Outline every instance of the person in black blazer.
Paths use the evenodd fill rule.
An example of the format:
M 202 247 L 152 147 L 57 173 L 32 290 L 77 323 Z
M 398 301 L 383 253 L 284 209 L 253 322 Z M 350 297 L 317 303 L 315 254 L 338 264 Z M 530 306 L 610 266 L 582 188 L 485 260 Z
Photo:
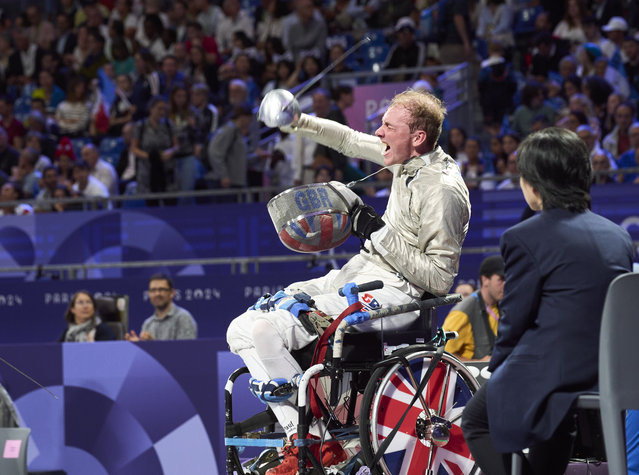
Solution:
M 588 151 L 577 135 L 569 130 L 551 127 L 530 135 L 518 148 L 517 159 L 522 191 L 529 206 L 540 213 L 508 229 L 501 237 L 500 246 L 505 262 L 506 285 L 497 337 L 489 366 L 492 376 L 467 405 L 463 414 L 462 430 L 475 460 L 486 475 L 509 474 L 511 453 L 530 447 L 525 473 L 549 475 L 563 474 L 570 455 L 575 429 L 572 405 L 579 394 L 598 389 L 598 346 L 601 316 L 608 284 L 617 276 L 632 270 L 634 252 L 631 237 L 621 227 L 590 211 L 591 168 Z

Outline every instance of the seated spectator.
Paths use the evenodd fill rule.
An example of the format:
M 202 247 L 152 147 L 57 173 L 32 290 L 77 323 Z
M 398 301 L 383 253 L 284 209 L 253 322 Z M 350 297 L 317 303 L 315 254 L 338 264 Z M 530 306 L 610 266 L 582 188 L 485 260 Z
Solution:
M 505 50 L 511 49 L 515 46 L 515 42 L 512 28 L 513 24 L 513 12 L 510 5 L 503 0 L 488 0 L 486 3 L 479 6 L 478 21 L 476 32 L 479 53 L 483 60 L 489 57 L 488 45 L 492 42 L 495 41 L 502 45 Z
M 48 201 L 54 198 L 56 190 L 58 186 L 58 169 L 54 165 L 50 165 L 43 170 L 42 175 L 42 184 L 43 186 L 36 197 L 35 210 L 37 212 L 47 212 L 54 211 L 54 205 L 48 202 Z
M 169 102 L 169 118 L 172 129 L 172 133 L 178 140 L 178 149 L 174 155 L 177 186 L 180 191 L 190 191 L 194 190 L 197 173 L 197 158 L 200 154 L 203 138 L 199 130 L 198 113 L 190 102 L 188 90 L 183 86 L 175 85 L 171 92 Z
M 464 150 L 467 134 L 464 128 L 458 126 L 454 126 L 449 129 L 448 148 L 447 153 L 457 162 L 457 164 L 461 167 L 467 160 Z
M 294 186 L 294 172 L 292 162 L 292 155 L 287 154 L 284 150 L 276 145 L 273 150 L 270 157 L 267 160 L 264 169 L 264 174 L 268 184 L 268 186 L 277 187 L 283 190 L 290 188 Z
M 516 151 L 522 138 L 518 134 L 512 131 L 508 131 L 501 134 L 500 138 L 502 145 L 502 149 L 505 156 L 507 157 L 511 154 Z
M 34 130 L 44 135 L 49 143 L 44 147 L 47 151 L 46 155 L 49 156 L 49 150 L 55 151 L 55 147 L 58 143 L 58 135 L 60 135 L 60 129 L 53 116 L 55 114 L 55 110 L 52 115 L 47 114 L 45 103 L 42 99 L 31 99 L 31 111 L 30 111 L 25 124 L 27 126 L 27 130 Z
M 178 69 L 178 64 L 174 55 L 167 55 L 162 59 L 159 77 L 159 93 L 168 99 L 173 88 L 177 86 L 184 87 L 186 78 Z
M 45 141 L 45 137 L 40 133 L 36 131 L 29 131 L 26 135 L 26 141 L 25 145 L 27 148 L 31 148 L 36 151 L 38 155 L 38 159 L 36 161 L 35 167 L 38 172 L 42 173 L 44 168 L 52 164 L 51 159 L 43 153 L 43 142 Z
M 138 17 L 132 10 L 133 2 L 130 0 L 115 0 L 109 19 L 110 20 L 117 20 L 123 23 L 124 37 L 128 40 L 133 40 L 136 33 L 138 21 Z
M 615 183 L 614 177 L 608 173 L 611 169 L 610 161 L 608 155 L 603 152 L 599 152 L 591 157 L 591 162 L 593 178 L 592 183 L 593 185 L 597 185 Z
M 303 52 L 299 60 L 298 61 L 286 88 L 291 88 L 295 86 L 303 84 L 312 79 L 322 70 L 322 64 L 318 56 L 318 50 Z M 311 95 L 311 93 L 320 88 L 320 82 L 316 82 L 299 100 L 301 108 L 305 108 L 310 104 L 306 101 Z
M 634 122 L 629 128 L 630 148 L 618 158 L 617 164 L 619 168 L 634 168 L 639 167 L 639 122 Z M 624 183 L 628 183 L 639 184 L 639 173 L 628 173 L 626 174 L 620 175 L 620 180 Z
M 534 48 L 532 54 L 529 74 L 534 79 L 540 82 L 544 81 L 550 74 L 554 73 L 559 74 L 559 64 L 562 57 L 564 57 L 566 52 L 561 48 L 559 42 L 556 41 L 550 33 L 545 31 L 539 33 L 534 37 L 533 42 Z
M 83 161 L 74 162 L 73 169 L 74 184 L 72 186 L 72 191 L 78 196 L 89 198 L 108 198 L 109 194 L 108 190 L 104 184 L 90 174 L 90 168 L 89 164 Z
M 76 161 L 76 157 L 71 143 L 69 137 L 62 137 L 56 148 L 54 156 L 54 164 L 58 167 L 59 173 L 59 182 L 69 188 L 71 187 L 74 181 L 73 176 L 73 165 Z
M 188 340 L 197 338 L 197 323 L 189 311 L 176 305 L 173 301 L 175 294 L 172 280 L 166 274 L 154 274 L 149 281 L 148 298 L 154 309 L 154 313 L 144 321 L 139 336 L 132 330 L 125 336 L 126 340 L 135 342 L 143 340 Z
M 37 67 L 36 56 L 38 48 L 36 42 L 31 42 L 26 31 L 22 28 L 18 27 L 13 30 L 13 38 L 15 49 L 9 57 L 5 74 L 8 85 L 20 89 L 24 86 L 30 84 Z
M 68 203 L 59 201 L 52 204 L 52 211 L 57 212 L 62 212 L 76 210 L 82 210 L 83 206 L 82 203 Z M 58 199 L 64 199 L 73 198 L 72 194 L 68 187 L 60 184 L 58 184 L 53 194 L 53 198 Z
M 136 157 L 131 148 L 133 132 L 135 125 L 130 122 L 124 125 L 121 135 L 124 143 L 124 146 L 117 161 L 116 172 L 119 179 L 119 194 L 133 194 L 137 191 L 136 174 Z
M 226 123 L 230 120 L 236 106 L 247 105 L 248 97 L 248 88 L 246 84 L 243 80 L 235 78 L 229 81 L 228 88 L 227 101 L 222 104 L 220 125 Z
M 531 132 L 536 132 L 551 126 L 552 125 L 549 120 L 547 116 L 542 114 L 543 115 L 538 115 L 533 118 L 531 125 Z
M 0 95 L 0 123 L 6 132 L 9 145 L 19 150 L 24 147 L 24 141 L 25 129 L 23 124 L 14 116 L 14 101 L 9 95 Z
M 45 103 L 45 109 L 48 114 L 54 114 L 57 107 L 65 98 L 65 94 L 63 90 L 54 83 L 54 78 L 51 72 L 43 69 L 38 74 L 38 82 L 40 87 L 35 90 L 32 94 L 32 99 L 42 99 Z
M 503 298 L 505 281 L 504 262 L 501 256 L 496 255 L 485 258 L 480 265 L 479 274 L 480 288 L 455 306 L 447 316 L 443 324 L 443 330 L 448 331 L 455 331 L 460 335 L 456 339 L 448 341 L 445 350 L 459 357 L 462 361 L 479 360 L 489 361 L 495 341 L 500 314 L 499 303 Z
M 576 74 L 572 74 L 567 77 L 562 81 L 561 88 L 561 93 L 562 97 L 567 104 L 570 99 L 574 94 L 581 93 L 582 78 Z
M 474 285 L 472 283 L 466 282 L 460 282 L 455 288 L 453 292 L 457 294 L 461 294 L 463 299 L 465 299 L 470 296 L 476 290 Z
M 112 137 L 117 137 L 121 135 L 122 129 L 125 124 L 132 121 L 137 107 L 133 103 L 133 83 L 130 76 L 125 74 L 117 75 L 116 82 L 115 99 L 110 109 L 109 128 L 107 134 Z
M 416 27 L 414 21 L 409 17 L 401 17 L 395 26 L 396 42 L 392 45 L 384 62 L 381 68 L 388 70 L 392 69 L 411 68 L 415 68 L 424 66 L 426 59 L 426 46 L 423 42 L 416 39 Z M 395 82 L 411 80 L 416 78 L 418 74 L 412 73 L 399 73 L 391 76 L 385 75 L 384 80 L 390 82 Z
M 222 59 L 218 49 L 217 43 L 213 35 L 205 32 L 201 23 L 199 22 L 189 22 L 187 25 L 187 39 L 184 43 L 186 47 L 187 53 L 190 53 L 192 47 L 197 45 L 203 49 L 206 60 L 207 63 L 216 66 L 222 65 Z M 221 12 L 219 7 L 215 6 Z
M 219 87 L 218 72 L 218 68 L 216 64 L 210 61 L 205 53 L 205 51 L 201 45 L 192 45 L 188 57 L 187 66 L 188 74 L 192 83 L 201 83 L 206 84 L 211 91 L 217 91 Z
M 332 71 L 333 74 L 350 73 L 354 71 L 352 67 L 346 62 L 347 58 L 343 58 L 338 61 L 347 51 L 346 45 L 346 41 L 332 40 L 328 38 L 329 53 L 328 58 L 329 64 L 333 64 L 335 65 Z M 352 87 L 355 87 L 358 83 L 356 78 L 349 79 L 339 78 L 332 78 L 331 75 L 326 76 L 322 82 L 322 87 L 329 89 L 329 90 L 334 88 L 341 84 L 347 84 Z
M 588 150 L 591 161 L 592 161 L 595 154 L 605 154 L 609 159 L 611 168 L 617 168 L 615 160 L 610 153 L 603 149 L 599 140 L 599 135 L 598 131 L 588 124 L 577 126 L 576 132 L 585 144 Z
M 85 136 L 88 131 L 91 118 L 91 111 L 87 99 L 87 88 L 85 79 L 80 76 L 75 76 L 69 80 L 65 100 L 60 103 L 57 108 L 55 114 L 55 118 L 60 130 L 60 134 L 65 135 L 71 138 Z
M 484 162 L 480 155 L 481 153 L 481 145 L 478 137 L 468 137 L 465 142 L 464 151 L 468 160 L 460 166 L 461 172 L 468 189 L 479 189 L 486 190 L 495 188 L 495 182 L 491 180 L 481 180 L 481 178 L 492 174 L 485 169 Z
M 608 99 L 611 94 L 615 94 L 611 85 L 603 78 L 596 75 L 592 75 L 585 78 L 582 84 L 582 89 L 583 93 L 590 101 L 591 105 L 589 110 L 584 109 L 584 112 L 588 115 L 589 121 L 594 127 L 600 128 L 600 122 L 605 118 Z
M 507 156 L 504 152 L 501 139 L 499 136 L 491 136 L 490 141 L 489 147 L 490 153 L 490 163 L 492 171 L 497 175 L 501 175 L 505 173 Z
M 286 1 L 282 0 L 267 0 L 260 3 L 255 12 L 255 37 L 258 48 L 263 49 L 269 38 L 277 38 L 281 40 L 283 27 L 283 19 L 288 12 L 288 6 Z
M 189 6 L 196 15 L 196 19 L 202 29 L 204 34 L 211 36 L 215 36 L 216 30 L 223 15 L 221 8 L 216 3 L 220 3 L 209 0 L 194 0 Z
M 612 16 L 606 25 L 602 26 L 602 30 L 606 33 L 607 38 L 620 50 L 622 49 L 623 41 L 629 29 L 628 24 L 624 18 L 620 16 Z
M 554 29 L 553 36 L 566 40 L 573 44 L 582 44 L 586 42 L 585 34 L 582 27 L 582 23 L 587 13 L 587 8 L 584 0 L 566 0 L 566 7 L 564 16 Z
M 131 98 L 131 102 L 135 107 L 134 115 L 133 119 L 137 121 L 147 117 L 149 113 L 148 105 L 153 97 L 159 95 L 160 87 L 159 73 L 156 70 L 156 60 L 148 49 L 141 49 L 134 55 L 134 59 L 137 78 L 134 83 Z
M 616 107 L 622 103 L 621 97 L 617 94 L 613 92 L 608 97 L 606 101 L 605 108 L 601 111 L 600 120 L 601 136 L 604 137 L 613 130 L 616 124 L 614 116 Z
M 565 128 L 574 132 L 576 132 L 577 128 L 582 125 L 588 125 L 588 119 L 585 114 L 581 111 L 577 110 L 569 110 L 561 115 L 557 120 L 555 126 Z
M 7 180 L 2 186 L 0 190 L 0 203 L 11 202 L 15 202 L 25 198 L 20 183 L 15 180 Z M 26 215 L 33 214 L 33 209 L 28 203 L 21 203 L 16 205 L 14 204 L 10 205 L 0 204 L 0 216 L 13 215 Z
M 511 128 L 522 137 L 527 136 L 531 131 L 532 118 L 542 114 L 547 116 L 551 122 L 555 122 L 556 111 L 549 105 L 544 102 L 544 93 L 542 85 L 536 81 L 528 81 L 521 91 L 521 105 L 516 109 L 512 119 Z
M 69 305 L 65 313 L 65 319 L 67 322 L 67 327 L 58 340 L 60 342 L 91 342 L 98 341 L 115 340 L 115 336 L 107 324 L 103 323 L 100 317 L 96 312 L 96 304 L 93 295 L 86 291 L 81 290 L 75 293 L 72 297 Z
M 491 41 L 488 46 L 489 58 L 481 62 L 481 69 L 479 73 L 478 84 L 479 100 L 482 110 L 484 123 L 489 127 L 496 127 L 502 124 L 504 116 L 511 112 L 513 105 L 513 97 L 517 89 L 517 82 L 510 64 L 506 62 L 503 56 L 503 49 L 501 44 L 496 41 Z
M 79 72 L 87 81 L 97 78 L 99 69 L 109 62 L 105 54 L 105 39 L 97 28 L 90 28 L 88 31 L 88 53 L 83 61 L 80 65 Z
M 635 100 L 639 98 L 639 34 L 634 36 L 625 36 L 623 43 L 623 51 L 625 58 L 623 65 L 626 75 L 630 83 L 631 89 L 631 97 Z
M 18 166 L 19 152 L 9 144 L 7 132 L 4 128 L 0 126 L 0 171 L 7 175 L 11 175 L 13 172 L 13 168 Z
M 58 129 L 54 119 L 44 115 L 44 104 L 42 100 L 38 99 L 33 99 L 31 103 L 32 104 L 31 111 L 28 116 L 25 124 L 27 127 L 27 136 L 31 131 L 40 134 L 40 141 L 41 153 L 49 158 L 53 158 L 58 141 L 57 137 L 58 133 Z
M 235 70 L 238 78 L 243 80 L 246 84 L 248 89 L 248 93 L 247 102 L 252 106 L 256 105 L 258 97 L 260 97 L 260 89 L 253 75 L 251 59 L 248 53 L 242 51 L 235 54 L 233 61 Z
M 593 67 L 593 75 L 597 76 L 607 81 L 612 86 L 613 90 L 625 100 L 630 96 L 630 86 L 624 75 L 614 68 L 609 65 L 610 61 L 603 54 L 595 59 Z
M 508 177 L 497 185 L 496 189 L 500 191 L 503 190 L 511 190 L 520 188 L 519 177 L 519 172 L 517 166 L 517 160 L 516 151 L 512 151 L 508 156 L 506 163 L 506 169 L 504 175 Z
M 567 54 L 560 59 L 559 66 L 559 74 L 561 78 L 562 83 L 569 77 L 577 75 L 578 69 L 578 63 L 575 57 L 571 54 Z
M 296 63 L 300 60 L 304 52 L 317 48 L 319 49 L 319 56 L 324 57 L 326 41 L 328 32 L 326 24 L 322 15 L 316 10 L 312 0 L 298 0 L 295 4 L 295 9 L 293 14 L 284 21 L 282 36 L 282 42 L 286 50 L 291 52 L 293 56 L 293 61 Z
M 616 108 L 614 113 L 615 125 L 614 129 L 604 137 L 602 144 L 603 148 L 610 152 L 615 159 L 617 159 L 630 148 L 630 144 L 629 129 L 635 118 L 635 108 L 630 102 L 621 102 Z
M 204 83 L 195 83 L 191 88 L 191 93 L 190 95 L 191 103 L 198 115 L 198 123 L 200 135 L 204 140 L 206 142 L 210 135 L 218 129 L 219 123 L 219 112 L 216 106 L 209 102 L 210 88 Z
M 26 198 L 32 198 L 38 195 L 39 189 L 39 182 L 42 177 L 41 173 L 36 168 L 36 164 L 40 155 L 35 149 L 28 147 L 23 149 L 19 156 L 17 169 L 14 176 L 19 182 Z
M 126 40 L 121 37 L 116 37 L 112 39 L 111 50 L 112 60 L 111 62 L 113 66 L 115 76 L 124 75 L 131 75 L 135 73 L 135 64 L 133 56 Z
M 220 53 L 222 57 L 227 59 L 231 57 L 233 46 L 233 33 L 237 30 L 245 32 L 250 39 L 254 38 L 254 27 L 253 22 L 248 11 L 242 9 L 239 0 L 224 0 L 222 7 L 222 16 L 217 26 L 215 36 L 216 42 Z
M 621 62 L 621 60 L 617 46 L 611 41 L 601 35 L 601 31 L 596 19 L 593 15 L 586 16 L 582 22 L 582 26 L 587 42 L 596 45 L 608 59 L 614 62 Z
M 138 28 L 135 39 L 142 49 L 147 49 L 157 63 L 169 53 L 163 41 L 163 36 L 165 28 L 163 21 L 159 13 L 149 13 L 147 8 L 147 13 L 142 20 L 142 28 Z
M 118 178 L 114 168 L 110 163 L 100 158 L 98 149 L 94 144 L 90 143 L 82 147 L 81 154 L 82 161 L 88 164 L 90 168 L 90 174 L 104 185 L 108 191 L 109 195 L 113 196 L 118 194 Z

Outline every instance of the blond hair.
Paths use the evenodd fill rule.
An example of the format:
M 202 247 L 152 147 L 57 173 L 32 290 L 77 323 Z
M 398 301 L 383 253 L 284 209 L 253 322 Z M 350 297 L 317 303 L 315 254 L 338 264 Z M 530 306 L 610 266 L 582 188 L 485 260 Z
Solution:
M 422 130 L 426 132 L 427 136 L 427 144 L 434 149 L 442 130 L 442 126 L 446 110 L 441 100 L 432 94 L 428 92 L 420 90 L 409 89 L 397 95 L 392 99 L 389 107 L 403 107 L 408 111 L 411 117 L 411 121 L 408 125 L 412 133 L 418 130 Z

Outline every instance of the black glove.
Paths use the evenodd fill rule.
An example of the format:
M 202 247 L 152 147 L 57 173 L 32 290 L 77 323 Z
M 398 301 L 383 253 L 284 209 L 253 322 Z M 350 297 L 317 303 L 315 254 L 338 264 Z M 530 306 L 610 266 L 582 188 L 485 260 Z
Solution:
M 385 223 L 372 207 L 366 204 L 356 204 L 351 211 L 352 231 L 354 235 L 362 239 L 370 239 L 371 234 L 385 226 Z

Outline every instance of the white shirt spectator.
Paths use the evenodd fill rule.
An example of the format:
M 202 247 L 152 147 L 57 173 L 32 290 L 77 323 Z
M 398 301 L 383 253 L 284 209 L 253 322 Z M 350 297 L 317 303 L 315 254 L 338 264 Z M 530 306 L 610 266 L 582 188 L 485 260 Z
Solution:
M 117 195 L 118 179 L 117 174 L 114 168 L 111 164 L 100 158 L 96 164 L 95 168 L 91 173 L 91 175 L 100 181 L 107 189 L 110 195 Z
M 220 19 L 215 36 L 218 47 L 220 51 L 229 50 L 233 48 L 233 33 L 238 30 L 244 31 L 249 38 L 254 39 L 254 33 L 253 22 L 248 13 L 241 9 L 235 20 L 225 15 Z
M 100 197 L 107 198 L 110 196 L 108 190 L 105 185 L 93 176 L 89 175 L 88 180 L 88 184 L 84 190 L 79 189 L 78 183 L 74 183 L 72 186 L 73 191 L 80 193 L 86 197 Z

